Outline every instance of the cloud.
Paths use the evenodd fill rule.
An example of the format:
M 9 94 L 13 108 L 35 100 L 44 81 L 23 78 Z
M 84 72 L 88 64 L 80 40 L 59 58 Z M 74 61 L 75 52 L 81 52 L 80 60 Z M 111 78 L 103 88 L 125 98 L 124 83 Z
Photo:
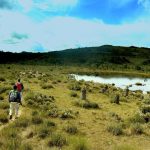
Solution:
M 23 34 L 14 32 L 13 34 L 12 32 L 12 38 L 19 40 L 26 39 L 28 38 L 28 35 L 27 34 Z
M 56 12 L 67 11 L 67 10 L 72 8 L 72 7 L 76 6 L 79 0 L 41 0 L 43 1 L 39 0 L 18 0 L 18 2 L 23 8 L 25 12 L 28 12 L 36 9 L 44 11 Z
M 11 2 L 10 4 L 10 0 L 0 0 L 0 9 L 11 9 L 12 7 Z
M 150 0 L 138 0 L 138 4 L 143 6 L 147 11 L 150 11 Z
M 118 25 L 113 25 L 107 24 L 100 20 L 86 20 L 73 17 L 62 17 L 64 16 L 57 17 L 53 17 L 42 22 L 34 22 L 31 18 L 17 12 L 11 12 L 6 10 L 4 11 L 0 11 L 1 16 L 0 19 L 0 49 L 7 51 L 15 51 L 19 52 L 24 51 L 43 51 L 60 50 L 64 49 L 81 47 L 94 46 L 98 46 L 106 44 L 129 46 L 133 45 L 137 46 L 141 46 L 150 47 L 149 41 L 150 37 L 150 20 L 147 19 L 143 20 L 139 20 L 135 22 L 131 23 L 126 23 Z

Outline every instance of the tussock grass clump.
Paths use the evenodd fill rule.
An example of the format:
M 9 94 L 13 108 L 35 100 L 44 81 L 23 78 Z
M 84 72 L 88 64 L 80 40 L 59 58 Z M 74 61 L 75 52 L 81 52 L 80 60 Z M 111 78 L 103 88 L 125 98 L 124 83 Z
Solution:
M 138 123 L 134 123 L 136 124 L 132 124 L 130 129 L 132 134 L 141 134 L 145 131 L 143 131 L 143 127 Z
M 23 144 L 20 149 L 21 150 L 33 150 L 32 146 L 28 144 Z
M 78 96 L 77 93 L 76 93 L 72 91 L 70 94 L 71 97 L 77 97 Z
M 59 112 L 57 108 L 54 108 L 50 110 L 47 112 L 47 114 L 50 118 L 51 117 L 55 118 L 59 116 Z
M 30 120 L 26 118 L 18 118 L 18 120 L 14 123 L 14 127 L 23 128 L 25 128 L 29 126 L 30 122 Z
M 52 133 L 48 128 L 47 130 L 46 126 L 42 126 L 39 130 L 39 135 L 38 136 L 43 139 L 44 138 L 45 138 L 51 134 Z
M 88 145 L 86 140 L 82 138 L 77 138 L 79 139 L 75 139 L 75 141 L 73 143 L 73 150 L 90 150 L 90 149 Z
M 3 77 L 0 77 L 0 81 L 3 82 L 7 80 Z
M 0 87 L 0 94 L 2 94 L 9 90 L 11 90 L 11 87 Z
M 76 134 L 78 131 L 77 127 L 74 125 L 69 125 L 65 127 L 64 128 L 64 129 L 67 133 L 72 134 Z
M 75 113 L 71 110 L 65 110 L 61 112 L 60 117 L 62 119 L 70 119 L 68 118 L 72 119 L 75 118 Z
M 4 98 L 4 97 L 0 95 L 0 101 L 5 99 Z
M 121 117 L 117 114 L 113 112 L 110 112 L 109 115 L 110 117 L 117 121 L 122 121 Z
M 0 109 L 9 109 L 9 103 L 1 102 L 0 103 Z
M 34 116 L 33 118 L 32 116 L 32 123 L 35 124 L 39 124 L 43 123 L 43 119 L 42 118 L 38 116 Z
M 0 114 L 0 122 L 2 123 L 6 123 L 10 120 L 8 120 L 8 116 L 5 114 Z
M 51 84 L 44 84 L 40 86 L 44 89 L 49 89 L 54 88 Z
M 54 133 L 51 137 L 51 139 L 48 143 L 48 146 L 51 147 L 56 146 L 57 147 L 61 147 L 65 145 L 67 145 L 67 138 L 61 134 L 57 133 L 55 135 Z
M 86 109 L 91 109 L 89 108 L 93 109 L 97 109 L 100 108 L 98 104 L 94 102 L 85 101 L 79 100 L 77 102 L 76 100 L 74 104 L 77 106 L 82 107 Z
M 55 100 L 53 96 L 49 96 L 38 93 L 29 92 L 26 96 L 25 98 L 25 102 L 26 101 L 28 106 L 36 107 L 37 108 L 41 108 L 45 106 L 46 104 L 46 106 L 50 106 L 54 101 Z
M 150 113 L 150 105 L 144 105 L 140 107 L 141 112 L 145 114 L 148 113 Z
M 112 124 L 107 127 L 107 131 L 111 133 L 116 136 L 124 134 L 123 133 L 122 126 L 118 124 Z
M 81 87 L 79 83 L 77 82 L 71 84 L 67 87 L 71 90 L 80 91 L 81 89 Z
M 143 103 L 148 104 L 150 105 L 150 99 L 145 99 L 143 102 Z
M 49 127 L 55 127 L 56 125 L 56 123 L 49 120 L 46 122 L 46 126 Z
M 142 117 L 144 116 L 142 116 L 138 113 L 133 116 L 134 117 L 129 118 L 129 121 L 132 123 L 145 123 L 145 119 Z

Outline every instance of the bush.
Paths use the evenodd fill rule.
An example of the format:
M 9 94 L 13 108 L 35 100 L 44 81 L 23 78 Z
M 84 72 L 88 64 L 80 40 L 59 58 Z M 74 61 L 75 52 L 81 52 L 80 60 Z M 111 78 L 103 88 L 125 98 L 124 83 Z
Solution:
M 0 77 L 0 81 L 2 82 L 6 81 L 4 77 Z
M 28 144 L 23 144 L 20 149 L 21 150 L 33 150 L 32 146 Z
M 47 114 L 49 116 L 54 118 L 58 117 L 59 113 L 58 114 L 58 109 L 54 108 L 50 110 L 49 110 Z
M 67 133 L 72 134 L 76 134 L 78 131 L 77 127 L 73 125 L 68 125 L 68 126 L 64 128 Z
M 143 103 L 148 104 L 150 105 L 150 99 L 145 99 L 143 102 Z
M 64 135 L 59 134 L 55 134 L 53 135 L 52 135 L 51 139 L 48 143 L 48 144 L 50 147 L 54 146 L 61 147 L 65 145 L 67 145 L 67 141 L 66 137 L 62 136 Z
M 4 100 L 4 97 L 0 95 L 0 100 Z
M 78 82 L 76 83 L 71 84 L 67 87 L 71 90 L 80 91 L 81 89 L 81 87 L 79 83 Z
M 132 123 L 145 123 L 145 119 L 138 113 L 133 116 L 134 117 L 129 118 L 129 121 Z
M 40 86 L 44 89 L 49 89 L 54 88 L 51 84 L 44 84 Z
M 2 94 L 6 92 L 7 90 L 11 90 L 11 87 L 0 87 L 0 94 Z
M 140 107 L 141 112 L 145 114 L 148 113 L 150 113 L 150 105 L 144 105 Z
M 65 119 L 71 118 L 75 118 L 75 116 L 72 110 L 67 110 L 63 111 L 60 115 L 60 118 Z
M 46 123 L 46 126 L 49 127 L 55 127 L 57 125 L 53 122 L 48 120 Z
M 42 138 L 42 139 L 47 137 L 50 133 L 51 132 L 47 129 L 45 128 L 47 127 L 44 127 L 40 129 L 39 133 L 39 137 Z
M 131 133 L 134 134 L 142 134 L 143 133 L 143 129 L 141 125 L 138 123 L 134 124 L 131 126 Z
M 14 126 L 19 128 L 23 127 L 21 128 L 25 128 L 29 126 L 30 120 L 25 118 L 17 118 L 19 119 L 15 122 Z
M 0 109 L 9 109 L 9 103 L 1 102 L 0 103 Z
M 35 124 L 39 124 L 43 123 L 43 119 L 41 117 L 35 116 L 36 117 L 32 117 L 32 123 Z
M 114 125 L 111 125 L 107 127 L 107 131 L 111 133 L 116 136 L 123 134 L 122 127 L 121 126 L 117 124 L 112 124 Z
M 75 105 L 81 107 L 88 109 L 92 108 L 97 109 L 99 108 L 99 105 L 98 104 L 94 102 L 85 101 L 79 100 L 81 101 L 75 101 Z
M 82 138 L 78 138 L 77 141 L 76 139 L 73 145 L 73 150 L 90 150 L 89 146 L 88 146 L 86 141 Z
M 72 97 L 77 97 L 78 96 L 77 93 L 73 92 L 71 92 L 70 95 Z
M 7 123 L 9 121 L 7 115 L 5 114 L 0 114 L 0 122 L 3 123 Z

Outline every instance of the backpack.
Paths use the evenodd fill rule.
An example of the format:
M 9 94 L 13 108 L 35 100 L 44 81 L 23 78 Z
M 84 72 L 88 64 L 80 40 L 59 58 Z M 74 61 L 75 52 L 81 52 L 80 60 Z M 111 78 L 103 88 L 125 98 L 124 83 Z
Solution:
M 9 101 L 11 102 L 15 102 L 17 99 L 17 91 L 12 90 L 11 92 L 10 90 Z
M 18 92 L 21 92 L 22 90 L 22 84 L 18 82 L 16 85 L 17 87 Z

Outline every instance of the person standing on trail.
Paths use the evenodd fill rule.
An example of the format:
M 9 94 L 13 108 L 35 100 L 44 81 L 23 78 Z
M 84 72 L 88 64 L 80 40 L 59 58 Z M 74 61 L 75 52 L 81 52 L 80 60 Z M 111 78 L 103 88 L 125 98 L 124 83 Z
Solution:
M 10 109 L 9 112 L 9 119 L 12 119 L 12 116 L 15 112 L 15 118 L 18 118 L 19 104 L 21 104 L 21 99 L 20 94 L 17 90 L 17 86 L 15 84 L 13 87 L 13 90 L 10 91 L 9 96 Z
M 21 82 L 19 78 L 17 84 L 16 82 L 17 90 L 18 91 L 20 95 L 20 100 L 22 97 L 22 92 L 24 88 L 23 84 Z

